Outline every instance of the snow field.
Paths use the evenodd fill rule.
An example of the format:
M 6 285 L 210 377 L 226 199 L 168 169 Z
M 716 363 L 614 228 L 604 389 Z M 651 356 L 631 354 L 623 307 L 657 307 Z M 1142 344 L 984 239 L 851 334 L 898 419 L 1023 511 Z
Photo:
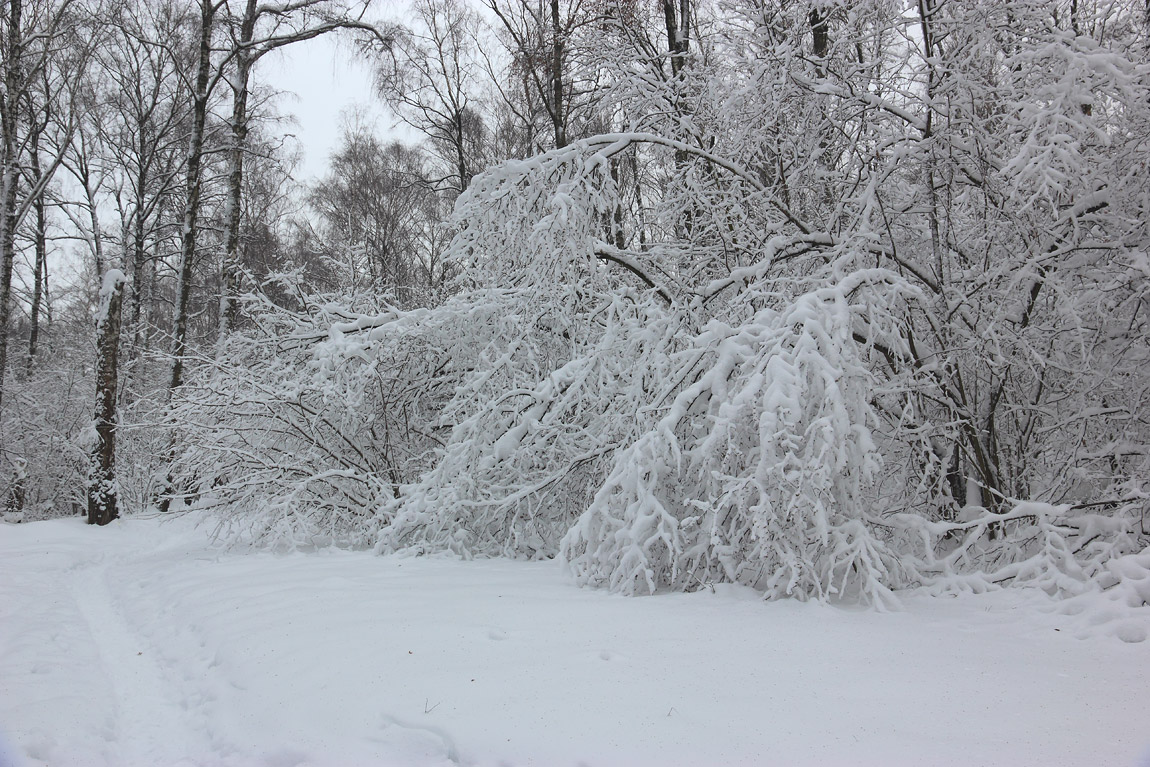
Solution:
M 0 728 L 18 765 L 287 767 L 361 765 L 1138 765 L 1150 749 L 1150 642 L 1124 642 L 1107 632 L 1083 632 L 1080 619 L 1055 613 L 1043 595 L 1021 590 L 955 598 L 904 597 L 904 610 L 886 614 L 789 601 L 765 603 L 747 590 L 725 586 L 699 593 L 629 598 L 576 588 L 555 563 L 401 558 L 334 550 L 279 555 L 218 549 L 190 516 L 168 520 L 130 518 L 96 530 L 75 519 L 0 526 Z M 1126 633 L 1146 628 L 1126 617 Z

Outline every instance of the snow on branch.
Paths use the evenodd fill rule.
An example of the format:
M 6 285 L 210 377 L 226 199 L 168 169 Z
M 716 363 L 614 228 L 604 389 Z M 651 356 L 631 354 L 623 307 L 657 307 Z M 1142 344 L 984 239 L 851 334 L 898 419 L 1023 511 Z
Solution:
M 690 344 L 700 355 L 684 354 L 683 359 L 704 359 L 695 381 L 678 392 L 665 414 L 629 448 L 621 452 L 591 505 L 563 540 L 562 555 L 579 582 L 606 586 L 625 592 L 694 589 L 711 582 L 742 582 L 771 596 L 826 597 L 850 592 L 878 602 L 905 580 L 896 555 L 867 520 L 865 492 L 882 464 L 870 432 L 878 420 L 868 401 L 870 376 L 851 337 L 857 319 L 873 309 L 855 289 L 881 290 L 886 283 L 876 275 L 854 275 L 840 284 L 808 293 L 782 309 L 766 308 L 737 328 L 715 320 Z

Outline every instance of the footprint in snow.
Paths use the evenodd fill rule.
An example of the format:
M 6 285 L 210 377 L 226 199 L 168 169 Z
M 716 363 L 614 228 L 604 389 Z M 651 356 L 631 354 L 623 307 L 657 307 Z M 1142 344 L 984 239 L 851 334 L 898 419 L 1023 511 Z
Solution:
M 1147 640 L 1148 634 L 1147 630 L 1144 626 L 1132 621 L 1128 621 L 1118 625 L 1114 630 L 1114 633 L 1117 638 L 1126 643 L 1140 643 Z M 1150 762 L 1147 766 L 1150 767 Z

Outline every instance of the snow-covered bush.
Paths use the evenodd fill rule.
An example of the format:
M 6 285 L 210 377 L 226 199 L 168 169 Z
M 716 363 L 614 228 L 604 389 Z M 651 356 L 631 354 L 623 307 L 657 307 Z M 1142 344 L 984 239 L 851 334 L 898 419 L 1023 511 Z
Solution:
M 879 422 L 869 403 L 872 378 L 851 335 L 877 323 L 865 301 L 852 303 L 851 294 L 867 295 L 865 288 L 893 289 L 883 273 L 862 273 L 802 296 L 780 309 L 764 308 L 737 328 L 714 320 L 682 354 L 700 372 L 675 397 L 659 421 L 619 456 L 591 506 L 563 541 L 563 556 L 580 582 L 606 585 L 625 592 L 688 589 L 712 582 L 741 582 L 772 596 L 824 597 L 848 592 L 880 600 L 890 587 L 903 585 L 897 554 L 887 547 L 881 530 L 869 525 L 869 488 L 882 463 L 870 431 Z
M 461 271 L 460 294 L 436 310 L 441 326 L 456 329 L 453 340 L 441 334 L 455 358 L 470 361 L 440 419 L 451 430 L 431 469 L 403 492 L 389 526 L 380 533 L 380 551 L 448 549 L 461 555 L 554 556 L 560 540 L 591 499 L 611 456 L 635 434 L 636 413 L 647 401 L 641 387 L 659 372 L 661 346 L 674 341 L 674 318 L 649 302 L 649 283 L 618 284 L 604 264 L 602 212 L 609 211 L 615 187 L 605 167 L 616 140 L 606 136 L 591 146 L 579 145 L 504 166 L 476 179 L 461 199 L 455 214 L 460 230 L 449 251 Z
M 463 556 L 492 555 L 548 558 L 556 553 L 560 539 L 590 502 L 614 454 L 632 440 L 644 418 L 640 412 L 664 362 L 670 319 L 645 313 L 645 307 L 620 294 L 597 313 L 603 331 L 594 344 L 567 359 L 547 359 L 538 353 L 544 343 L 518 321 L 504 322 L 497 340 L 491 339 L 442 416 L 454 425 L 432 468 L 404 492 L 389 526 L 380 535 L 379 550 L 414 549 L 422 551 L 445 548 Z
M 257 543 L 287 546 L 335 543 L 367 545 L 380 525 L 380 510 L 417 471 L 429 445 L 434 441 L 433 415 L 441 357 L 414 334 L 391 340 L 359 338 L 354 331 L 359 315 L 332 299 L 297 313 L 266 304 L 253 311 L 253 330 L 233 334 L 214 359 L 202 359 L 190 383 L 179 389 L 168 414 L 179 450 L 168 481 L 191 505 L 216 511 L 225 532 Z M 350 341 L 341 328 L 353 331 Z
M 12 371 L 5 385 L 4 407 L 0 414 L 0 511 L 10 510 L 25 521 L 72 515 L 86 507 L 85 485 L 89 464 L 89 448 L 95 434 L 92 424 L 92 399 L 94 386 L 91 366 L 72 365 L 63 360 L 90 357 L 91 351 L 80 329 L 61 324 L 59 330 L 48 338 L 35 365 L 25 367 L 25 359 L 19 358 L 20 368 Z

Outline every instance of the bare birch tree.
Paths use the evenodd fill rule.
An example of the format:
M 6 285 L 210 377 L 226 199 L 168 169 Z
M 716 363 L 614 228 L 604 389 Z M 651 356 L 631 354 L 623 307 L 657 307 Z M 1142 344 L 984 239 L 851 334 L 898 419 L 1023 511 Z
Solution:
M 477 13 L 461 0 L 420 0 L 414 4 L 415 24 L 400 33 L 392 50 L 387 52 L 376 73 L 381 94 L 403 121 L 424 135 L 447 169 L 435 185 L 450 190 L 455 197 L 466 189 L 472 176 L 481 169 L 484 127 L 478 79 L 481 75 L 478 50 L 481 26 Z
M 249 103 L 253 68 L 260 59 L 275 50 L 341 30 L 357 30 L 368 34 L 385 47 L 390 44 L 389 34 L 363 19 L 371 0 L 361 0 L 351 3 L 340 0 L 300 0 L 275 4 L 261 3 L 256 0 L 243 0 L 242 12 L 229 16 L 230 47 L 226 63 L 231 72 L 227 77 L 232 93 L 231 132 L 228 151 L 228 176 L 225 209 L 226 237 L 218 337 L 222 342 L 235 324 L 242 281 L 241 230 L 244 155 L 248 151 Z
M 0 96 L 0 407 L 3 403 L 3 385 L 8 357 L 8 327 L 11 314 L 11 292 L 17 231 L 57 171 L 68 148 L 78 112 L 73 106 L 53 112 L 61 121 L 61 137 L 56 140 L 52 155 L 46 158 L 35 177 L 28 178 L 29 144 L 32 137 L 28 112 L 25 107 L 31 103 L 37 109 L 49 109 L 48 104 L 74 92 L 98 41 L 96 17 L 91 9 L 78 0 L 6 0 L 0 16 L 0 76 L 3 86 Z

